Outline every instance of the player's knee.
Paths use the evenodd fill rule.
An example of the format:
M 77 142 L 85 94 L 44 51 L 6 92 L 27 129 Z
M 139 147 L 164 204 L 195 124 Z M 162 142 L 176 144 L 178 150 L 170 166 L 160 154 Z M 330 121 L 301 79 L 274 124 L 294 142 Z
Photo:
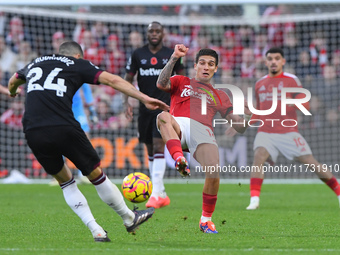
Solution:
M 254 163 L 258 162 L 262 162 L 263 163 L 268 159 L 270 155 L 268 151 L 263 147 L 259 147 L 255 150 L 254 157 Z
M 309 155 L 305 155 L 299 156 L 296 160 L 303 164 L 307 164 L 320 165 L 320 163 L 316 160 L 312 154 L 307 154 Z
M 162 113 L 158 114 L 157 119 L 157 124 L 159 127 L 165 125 L 169 123 L 171 123 L 171 117 L 170 113 L 166 112 L 160 112 Z
M 101 167 L 99 166 L 97 167 L 88 175 L 87 176 L 87 177 L 89 180 L 93 180 L 97 178 L 103 173 Z

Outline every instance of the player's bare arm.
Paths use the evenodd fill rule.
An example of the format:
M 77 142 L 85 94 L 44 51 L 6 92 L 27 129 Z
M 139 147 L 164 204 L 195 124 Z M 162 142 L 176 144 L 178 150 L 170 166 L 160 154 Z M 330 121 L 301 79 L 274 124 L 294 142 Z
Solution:
M 129 96 L 125 94 L 123 94 L 123 103 L 125 115 L 128 120 L 132 120 L 133 116 L 133 111 L 132 106 L 128 103 Z M 134 76 L 128 73 L 127 72 L 124 78 L 127 82 L 131 83 L 133 82 L 133 78 Z
M 169 110 L 169 106 L 163 102 L 157 99 L 152 98 L 146 95 L 138 90 L 130 83 L 129 83 L 117 75 L 112 74 L 105 71 L 99 75 L 99 82 L 103 84 L 105 84 L 113 88 L 118 90 L 127 95 L 137 99 L 143 103 L 148 109 L 153 110 L 160 109 L 165 111 Z
M 15 95 L 11 95 L 10 92 L 7 87 L 3 86 L 0 84 L 0 93 L 3 94 L 13 97 L 14 97 L 21 92 L 21 89 L 18 87 L 16 91 Z
M 176 44 L 175 47 L 174 52 L 170 58 L 168 62 L 162 70 L 158 78 L 157 83 L 157 87 L 162 90 L 165 91 L 170 91 L 171 87 L 171 85 L 170 78 L 173 71 L 173 69 L 178 59 L 185 56 L 189 48 L 186 47 L 182 44 Z
M 17 74 L 15 73 L 10 79 L 8 83 L 9 96 L 14 97 L 19 93 L 20 93 L 20 89 L 18 87 L 26 82 L 24 81 L 26 80 L 19 79 L 17 78 Z
M 169 61 L 168 62 L 162 70 L 158 78 L 157 83 L 157 88 L 158 88 L 164 91 L 170 91 L 171 87 L 171 84 L 170 79 L 173 69 L 178 58 L 171 56 Z
M 8 89 L 0 84 L 0 93 L 3 94 L 9 95 L 9 93 Z

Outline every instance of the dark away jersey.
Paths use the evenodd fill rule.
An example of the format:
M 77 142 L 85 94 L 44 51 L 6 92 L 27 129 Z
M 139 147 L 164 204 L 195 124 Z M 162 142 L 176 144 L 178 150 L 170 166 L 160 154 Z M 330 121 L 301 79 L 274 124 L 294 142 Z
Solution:
M 159 90 L 156 86 L 157 80 L 159 75 L 161 71 L 167 63 L 173 53 L 172 49 L 163 46 L 155 55 L 149 50 L 148 45 L 142 47 L 135 50 L 132 54 L 128 61 L 126 68 L 126 72 L 134 75 L 138 72 L 137 78 L 138 86 L 141 92 L 151 97 L 156 98 L 168 104 L 170 103 L 170 97 L 169 93 Z M 179 59 L 174 66 L 174 72 L 177 73 L 185 68 Z M 140 104 L 140 110 L 147 110 L 143 104 Z
M 89 61 L 82 59 L 77 59 L 69 56 L 55 55 L 39 57 L 17 72 L 17 78 L 21 79 L 26 81 L 25 93 L 26 91 L 25 110 L 23 121 L 24 131 L 34 128 L 47 126 L 70 125 L 74 125 L 79 126 L 79 124 L 75 119 L 72 110 L 72 100 L 75 93 L 83 83 L 98 84 L 98 78 L 102 70 L 95 66 Z

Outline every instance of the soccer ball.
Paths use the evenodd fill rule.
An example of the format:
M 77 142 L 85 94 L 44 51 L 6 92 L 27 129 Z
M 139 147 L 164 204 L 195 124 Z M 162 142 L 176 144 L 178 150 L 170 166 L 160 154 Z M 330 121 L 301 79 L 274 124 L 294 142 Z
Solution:
M 128 175 L 123 179 L 122 187 L 122 191 L 125 198 L 134 203 L 140 203 L 145 201 L 151 196 L 152 190 L 152 183 L 149 177 L 143 173 L 139 172 L 135 172 Z

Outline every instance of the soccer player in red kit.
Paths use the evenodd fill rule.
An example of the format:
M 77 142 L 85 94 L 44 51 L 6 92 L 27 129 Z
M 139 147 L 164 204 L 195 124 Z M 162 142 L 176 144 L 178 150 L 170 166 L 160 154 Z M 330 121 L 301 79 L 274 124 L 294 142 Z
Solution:
M 203 189 L 203 199 L 202 214 L 199 225 L 201 231 L 205 233 L 218 233 L 211 219 L 213 213 L 215 208 L 219 186 L 219 173 L 210 169 L 219 165 L 219 152 L 213 130 L 213 116 L 218 112 L 230 122 L 245 123 L 243 118 L 232 114 L 232 104 L 227 94 L 223 91 L 214 89 L 210 82 L 218 67 L 218 55 L 213 49 L 201 49 L 197 54 L 195 60 L 194 68 L 196 72 L 195 77 L 191 79 L 187 77 L 179 75 L 171 76 L 175 64 L 178 59 L 185 56 L 189 49 L 182 44 L 177 44 L 175 48 L 174 52 L 168 62 L 159 75 L 157 82 L 157 87 L 162 90 L 170 93 L 171 97 L 170 109 L 170 113 L 164 111 L 157 116 L 157 126 L 168 149 L 172 157 L 176 161 L 175 165 L 176 169 L 184 177 L 190 174 L 187 161 L 183 155 L 183 149 L 188 149 L 191 154 L 201 165 L 202 169 L 205 169 L 205 183 Z M 239 132 L 243 133 L 248 125 L 236 124 L 232 126 Z M 206 115 L 201 112 L 202 108 L 201 105 L 204 97 L 206 100 Z M 246 108 L 244 113 L 248 114 L 246 118 L 250 119 L 250 111 Z
M 268 75 L 261 78 L 255 85 L 255 92 L 257 103 L 256 110 L 265 110 L 270 109 L 273 103 L 273 88 L 277 88 L 278 105 L 276 109 L 272 114 L 268 115 L 256 116 L 254 114 L 252 119 L 261 119 L 263 124 L 259 129 L 254 141 L 254 158 L 250 181 L 250 193 L 251 197 L 249 206 L 245 209 L 252 210 L 259 208 L 260 192 L 264 177 L 263 166 L 266 161 L 273 164 L 280 153 L 290 160 L 295 160 L 303 164 L 309 164 L 311 170 L 315 172 L 319 178 L 333 190 L 340 200 L 340 186 L 336 179 L 328 169 L 324 169 L 320 163 L 315 159 L 309 146 L 305 139 L 298 131 L 296 109 L 295 105 L 287 105 L 286 110 L 286 115 L 281 115 L 281 92 L 283 88 L 291 87 L 302 88 L 300 81 L 295 75 L 289 73 L 283 72 L 283 67 L 285 63 L 285 59 L 282 49 L 278 48 L 271 48 L 265 54 L 268 71 Z M 287 93 L 286 98 L 302 99 L 306 96 L 304 93 Z M 302 104 L 308 110 L 309 108 L 309 102 Z M 269 119 L 274 121 L 265 121 Z

